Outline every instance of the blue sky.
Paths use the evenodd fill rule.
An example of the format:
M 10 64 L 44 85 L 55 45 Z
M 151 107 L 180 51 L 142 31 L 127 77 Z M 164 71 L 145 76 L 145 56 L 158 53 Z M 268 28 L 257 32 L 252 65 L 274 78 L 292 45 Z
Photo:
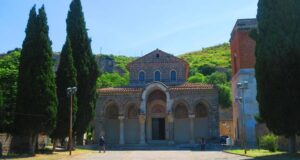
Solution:
M 100 53 L 133 56 L 140 56 L 158 48 L 175 55 L 197 50 L 225 42 L 229 40 L 231 31 L 237 19 L 242 18 L 252 18 L 256 16 L 257 6 L 258 0 L 157 0 L 82 0 L 82 4 L 89 35 L 92 40 L 92 48 L 94 53 Z M 53 51 L 60 51 L 65 40 L 66 32 L 66 21 L 67 14 L 71 0 L 0 0 L 0 54 L 21 46 L 26 33 L 24 33 L 30 8 L 35 4 L 39 7 L 43 4 L 45 4 L 50 30 L 50 37 L 53 43 L 52 45 Z

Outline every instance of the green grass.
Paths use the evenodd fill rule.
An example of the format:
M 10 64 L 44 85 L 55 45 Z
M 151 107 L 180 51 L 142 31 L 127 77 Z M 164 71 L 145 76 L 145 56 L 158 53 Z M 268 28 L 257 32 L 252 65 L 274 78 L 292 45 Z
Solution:
M 252 149 L 247 151 L 247 154 L 244 154 L 244 150 L 242 149 L 237 149 L 233 150 L 225 150 L 224 152 L 241 155 L 244 156 L 252 157 L 256 159 L 276 160 L 295 160 L 300 159 L 300 153 L 294 154 L 289 154 L 286 152 L 281 151 L 271 152 L 267 150 L 260 149 Z

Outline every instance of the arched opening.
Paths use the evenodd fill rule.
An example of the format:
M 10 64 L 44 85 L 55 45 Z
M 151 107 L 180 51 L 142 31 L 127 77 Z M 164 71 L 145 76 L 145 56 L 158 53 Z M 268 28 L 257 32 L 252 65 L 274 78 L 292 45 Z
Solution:
M 144 71 L 140 71 L 139 74 L 139 80 L 140 82 L 144 82 L 145 80 L 145 72 Z
M 171 81 L 176 81 L 177 77 L 176 71 L 172 70 L 170 74 L 170 77 Z
M 160 71 L 155 71 L 154 78 L 155 81 L 161 81 L 161 75 Z
M 138 113 L 138 109 L 136 104 L 130 104 L 126 106 L 126 110 L 127 109 L 125 117 L 126 117 L 125 122 L 125 143 L 128 144 L 137 144 L 139 140 L 139 128 Z
M 201 102 L 195 106 L 195 137 L 198 139 L 204 138 L 208 138 L 209 134 L 208 123 L 208 106 L 205 104 Z
M 183 103 L 179 103 L 175 106 L 174 117 L 174 139 L 176 143 L 188 143 L 189 141 L 189 127 L 190 127 L 188 115 L 188 110 L 187 106 Z
M 119 132 L 120 130 L 119 125 L 120 127 L 119 122 L 118 116 L 119 114 L 118 107 L 117 105 L 113 103 L 106 107 L 105 116 L 106 120 L 105 131 L 105 138 L 107 142 L 107 143 L 111 144 L 115 144 L 119 143 Z
M 149 95 L 147 99 L 147 139 L 150 140 L 165 140 L 166 138 L 166 112 L 166 94 L 162 91 L 157 89 L 157 90 L 152 91 Z

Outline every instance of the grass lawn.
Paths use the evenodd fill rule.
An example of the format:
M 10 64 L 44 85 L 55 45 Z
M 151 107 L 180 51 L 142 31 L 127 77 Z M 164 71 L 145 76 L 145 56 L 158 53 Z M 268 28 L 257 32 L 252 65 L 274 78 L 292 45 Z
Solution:
M 72 154 L 70 157 L 68 151 L 59 151 L 51 153 L 37 154 L 35 156 L 19 155 L 11 155 L 7 157 L 4 157 L 4 159 L 22 160 L 63 160 L 72 157 L 74 157 L 81 154 L 87 154 L 96 151 L 91 150 L 81 149 L 77 149 L 73 151 L 72 150 Z
M 286 152 L 281 151 L 271 152 L 267 150 L 260 149 L 252 149 L 247 151 L 247 154 L 244 154 L 244 150 L 242 149 L 237 149 L 233 150 L 225 150 L 225 152 L 229 153 L 236 154 L 244 156 L 253 157 L 258 159 L 262 159 L 283 160 L 299 160 L 300 158 L 300 153 L 294 154 L 289 154 Z

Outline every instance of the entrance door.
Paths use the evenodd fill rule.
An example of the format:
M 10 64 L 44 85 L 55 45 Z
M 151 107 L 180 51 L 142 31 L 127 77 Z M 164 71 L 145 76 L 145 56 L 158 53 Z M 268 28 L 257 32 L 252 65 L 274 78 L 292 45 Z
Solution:
M 163 118 L 152 118 L 152 140 L 164 140 L 165 138 L 165 119 Z

